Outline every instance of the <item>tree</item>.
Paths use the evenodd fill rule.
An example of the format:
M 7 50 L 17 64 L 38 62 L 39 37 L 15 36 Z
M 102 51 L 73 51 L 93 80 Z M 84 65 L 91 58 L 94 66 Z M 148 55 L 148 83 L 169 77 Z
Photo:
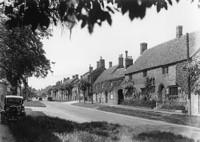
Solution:
M 62 84 L 62 90 L 64 90 L 66 94 L 64 95 L 67 95 L 69 100 L 70 98 L 71 100 L 73 86 L 71 83 L 66 83 Z
M 87 80 L 81 79 L 79 83 L 79 89 L 83 91 L 84 102 L 85 104 L 85 100 L 86 96 L 84 95 L 86 95 L 86 91 L 90 86 L 91 85 Z
M 129 81 L 125 81 L 123 84 L 123 88 L 125 91 L 125 96 L 127 97 L 131 97 L 132 96 L 135 91 L 136 93 L 136 88 L 134 86 L 134 82 L 131 80 L 127 80 Z
M 196 56 L 196 57 L 191 58 L 187 64 L 183 67 L 184 71 L 186 68 L 188 71 L 189 76 L 190 74 L 190 84 L 191 92 L 193 92 L 195 94 L 199 94 L 200 92 L 200 56 Z
M 29 87 L 25 88 L 22 88 L 22 96 L 25 98 L 23 99 L 33 98 L 31 97 L 36 97 L 37 96 L 37 92 L 36 94 L 37 90 L 36 89 Z
M 35 34 L 31 31 L 29 27 L 18 27 L 10 29 L 9 30 L 5 28 L 3 21 L 1 21 L 0 26 L 0 32 L 1 30 L 0 37 L 0 66 L 1 70 L 10 84 L 11 86 L 11 91 L 13 95 L 17 94 L 17 87 L 18 87 L 23 83 L 26 88 L 27 86 L 27 78 L 32 76 L 41 77 L 46 77 L 46 76 L 51 69 L 51 64 L 49 60 L 45 57 L 45 52 L 42 48 L 42 44 L 40 40 L 41 38 L 40 36 Z
M 101 26 L 103 22 L 107 21 L 111 26 L 112 22 L 112 18 L 111 15 L 117 12 L 121 12 L 122 14 L 129 13 L 128 15 L 131 21 L 135 18 L 144 18 L 147 8 L 151 8 L 152 6 L 156 6 L 158 13 L 162 9 L 167 9 L 169 5 L 172 5 L 172 0 L 11 0 L 10 3 L 2 2 L 4 14 L 8 16 L 9 18 L 6 23 L 9 28 L 18 26 L 27 25 L 31 25 L 32 30 L 34 31 L 37 29 L 44 30 L 48 29 L 49 26 L 52 22 L 55 26 L 59 23 L 72 29 L 77 22 L 81 22 L 81 26 L 82 28 L 87 26 L 89 32 L 92 33 L 95 24 Z M 176 0 L 177 2 L 180 0 Z
M 152 90 L 155 90 L 155 85 L 154 87 L 155 82 L 155 78 L 151 78 L 147 77 L 145 81 L 145 87 L 142 93 L 143 96 L 144 94 L 144 99 L 147 101 L 149 101 L 151 97 L 150 94 L 152 91 L 155 92 Z

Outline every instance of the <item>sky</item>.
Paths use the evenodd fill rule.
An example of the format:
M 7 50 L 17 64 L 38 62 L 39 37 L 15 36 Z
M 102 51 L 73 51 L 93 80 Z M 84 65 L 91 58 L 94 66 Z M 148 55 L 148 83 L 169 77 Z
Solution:
M 112 16 L 113 22 L 111 27 L 105 22 L 101 27 L 97 26 L 94 28 L 94 32 L 91 34 L 88 33 L 87 28 L 83 29 L 80 28 L 80 24 L 78 24 L 73 28 L 71 38 L 68 29 L 64 29 L 59 26 L 57 27 L 53 27 L 52 37 L 43 40 L 44 48 L 47 58 L 56 63 L 52 67 L 53 73 L 51 73 L 45 78 L 38 78 L 32 77 L 28 79 L 29 86 L 39 89 L 47 87 L 49 85 L 54 85 L 58 81 L 76 74 L 80 76 L 85 73 L 89 70 L 89 65 L 93 66 L 94 70 L 96 67 L 96 63 L 100 58 L 101 55 L 104 60 L 105 58 L 105 64 L 108 68 L 108 62 L 112 61 L 114 66 L 118 64 L 118 58 L 121 53 L 125 57 L 125 50 L 128 50 L 128 55 L 133 57 L 133 62 L 137 59 L 140 54 L 140 42 L 147 42 L 149 48 L 172 39 L 176 38 L 176 25 L 183 25 L 183 34 L 198 31 L 200 31 L 200 7 L 198 8 L 197 0 L 193 3 L 189 0 L 183 0 L 178 3 L 179 4 L 175 3 L 166 10 L 162 10 L 157 14 L 155 6 L 147 10 L 145 18 L 141 19 L 135 19 L 132 21 L 130 21 L 127 14 L 122 16 L 120 13 L 116 13 L 116 14 Z

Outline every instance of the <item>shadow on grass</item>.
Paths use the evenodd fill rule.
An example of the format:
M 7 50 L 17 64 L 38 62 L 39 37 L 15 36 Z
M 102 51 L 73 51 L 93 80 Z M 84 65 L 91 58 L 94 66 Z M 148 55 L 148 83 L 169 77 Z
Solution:
M 46 105 L 40 101 L 24 101 L 24 105 L 27 107 L 46 107 Z
M 132 139 L 137 139 L 138 141 L 147 142 L 194 142 L 194 140 L 192 139 L 187 138 L 180 135 L 175 135 L 172 133 L 167 132 L 153 131 L 154 132 L 145 133 L 141 133 L 136 137 Z
M 127 115 L 132 116 L 140 117 L 153 120 L 158 120 L 167 122 L 177 124 L 187 125 L 200 128 L 200 117 L 198 116 L 190 116 L 184 115 L 172 114 L 168 114 L 157 112 L 152 112 L 140 110 L 134 110 L 130 109 L 120 108 L 109 106 L 103 106 L 98 108 L 98 110 L 100 110 L 110 112 L 116 113 L 123 114 Z
M 55 117 L 50 117 L 45 115 L 41 112 L 31 112 L 29 115 L 22 119 L 12 123 L 8 123 L 10 130 L 16 141 L 17 142 L 194 142 L 194 140 L 184 137 L 180 135 L 175 135 L 171 133 L 167 132 L 161 132 L 157 131 L 149 132 L 144 132 L 139 134 L 135 134 L 137 130 L 134 130 L 128 127 L 122 126 L 115 124 L 104 122 L 96 122 L 78 123 L 71 121 L 66 120 Z
M 61 142 L 61 138 L 58 136 L 61 134 L 73 134 L 73 136 L 78 135 L 82 136 L 81 140 L 87 142 L 89 138 L 90 140 L 95 138 L 100 141 L 106 141 L 106 139 L 115 140 L 119 140 L 118 135 L 120 126 L 116 124 L 112 124 L 105 122 L 98 122 L 82 123 L 80 124 L 75 122 L 69 121 L 54 117 L 42 116 L 26 116 L 25 118 L 17 121 L 18 122 L 9 123 L 8 125 L 10 129 L 11 132 L 16 140 L 16 142 Z M 85 141 L 83 138 L 84 136 L 86 139 Z

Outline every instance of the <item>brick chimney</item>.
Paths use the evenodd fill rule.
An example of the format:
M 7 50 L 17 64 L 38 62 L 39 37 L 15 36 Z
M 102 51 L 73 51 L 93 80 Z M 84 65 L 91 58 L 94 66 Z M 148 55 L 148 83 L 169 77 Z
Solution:
M 146 49 L 147 51 L 147 43 L 146 42 L 142 42 L 141 44 L 140 42 L 140 54 L 141 56 Z
M 183 30 L 183 27 L 180 25 L 179 24 L 176 28 L 176 38 L 180 38 L 181 37 L 183 33 L 182 34 Z
M 121 69 L 122 68 L 124 67 L 123 62 L 123 54 L 120 54 L 118 60 L 118 65 Z
M 100 68 L 105 68 L 105 61 L 101 56 L 100 58 L 100 62 L 99 60 L 100 64 Z
M 98 60 L 97 62 L 97 68 L 101 67 L 100 66 L 100 62 Z
M 128 56 L 128 51 L 126 49 L 125 54 L 125 58 L 129 57 Z
M 89 72 L 92 72 L 93 70 L 93 68 L 90 64 L 89 68 Z
M 132 65 L 133 65 L 133 60 L 131 56 L 128 56 L 128 51 L 125 51 L 125 56 L 126 54 L 125 61 L 125 68 L 127 68 Z
M 110 61 L 109 64 L 109 68 L 113 67 L 112 66 L 112 61 Z

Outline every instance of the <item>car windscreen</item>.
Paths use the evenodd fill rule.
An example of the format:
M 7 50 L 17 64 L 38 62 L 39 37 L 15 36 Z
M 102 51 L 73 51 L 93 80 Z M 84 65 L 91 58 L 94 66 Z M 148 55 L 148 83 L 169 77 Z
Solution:
M 18 98 L 6 98 L 6 103 L 9 105 L 13 105 L 11 104 L 18 105 L 22 104 L 22 99 Z

